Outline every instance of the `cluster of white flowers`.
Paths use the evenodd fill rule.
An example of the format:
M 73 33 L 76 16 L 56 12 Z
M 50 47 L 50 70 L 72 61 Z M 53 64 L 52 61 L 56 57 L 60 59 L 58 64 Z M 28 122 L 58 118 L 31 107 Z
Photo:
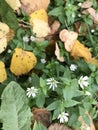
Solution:
M 31 97 L 35 98 L 37 93 L 38 93 L 38 88 L 37 90 L 34 86 L 30 88 L 27 88 L 27 96 L 29 97 L 33 96 Z
M 78 81 L 78 83 L 83 90 L 85 86 L 86 87 L 89 85 L 88 78 L 89 80 L 88 76 L 84 76 L 84 78 L 82 75 Z
M 49 85 L 49 89 L 52 89 L 54 92 L 55 88 L 59 87 L 56 85 L 60 82 L 56 81 L 53 77 L 51 78 L 50 78 L 46 80 L 48 82 L 45 84 Z
M 61 112 L 63 113 L 59 114 L 58 118 L 60 121 L 60 123 L 63 123 L 68 122 L 68 118 L 69 114 L 64 112 Z
M 28 35 L 24 36 L 23 37 L 23 41 L 25 42 L 29 42 L 31 39 L 32 42 L 35 41 L 35 37 L 34 36 L 30 36 L 30 39 Z

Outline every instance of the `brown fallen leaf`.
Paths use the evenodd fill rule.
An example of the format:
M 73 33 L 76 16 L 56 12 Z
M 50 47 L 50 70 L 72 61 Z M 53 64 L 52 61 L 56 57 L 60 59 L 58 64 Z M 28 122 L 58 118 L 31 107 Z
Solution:
M 39 121 L 45 126 L 48 127 L 50 124 L 50 112 L 48 111 L 44 108 L 33 108 L 32 111 L 34 120 Z
M 95 127 L 92 119 L 89 113 L 87 111 L 86 114 L 90 120 L 90 126 L 85 123 L 85 121 L 84 121 L 82 116 L 79 117 L 79 120 L 81 123 L 82 124 L 80 129 L 78 130 L 85 130 L 83 129 L 88 130 L 95 130 Z
M 59 36 L 62 42 L 63 40 L 65 48 L 69 53 L 71 51 L 75 41 L 77 39 L 78 35 L 78 33 L 71 31 L 69 31 L 65 29 L 64 29 L 60 32 Z
M 47 9 L 50 2 L 50 0 L 21 0 L 22 8 L 27 14 L 31 14 L 32 12 L 42 9 L 48 10 Z
M 54 123 L 55 124 L 51 124 L 48 129 L 49 130 L 71 130 L 73 129 L 69 128 L 66 126 L 62 124 Z
M 56 20 L 55 20 L 51 26 L 51 35 L 57 32 L 60 26 L 60 22 Z
M 81 8 L 90 8 L 93 4 L 94 3 L 90 0 L 86 0 L 88 1 L 83 2 L 81 6 Z
M 90 14 L 92 19 L 96 25 L 97 23 L 98 25 L 98 14 L 95 9 L 94 9 L 90 7 L 90 8 L 87 9 L 82 12 L 84 14 Z
M 60 50 L 57 43 L 56 42 L 55 54 L 57 58 L 60 62 L 64 62 L 64 57 L 60 56 Z

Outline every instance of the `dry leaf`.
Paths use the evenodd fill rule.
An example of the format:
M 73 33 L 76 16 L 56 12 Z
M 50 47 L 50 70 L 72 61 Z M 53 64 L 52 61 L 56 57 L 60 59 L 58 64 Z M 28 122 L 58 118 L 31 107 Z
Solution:
M 64 62 L 64 57 L 60 56 L 60 52 L 57 42 L 56 45 L 55 54 L 57 58 L 60 62 Z
M 0 22 L 0 40 L 3 36 L 4 38 L 6 34 L 9 33 L 9 28 L 7 24 Z
M 19 0 L 5 0 L 13 10 L 18 10 L 21 6 L 21 4 Z
M 81 6 L 83 8 L 90 8 L 93 4 L 91 0 L 86 0 L 88 1 L 83 2 Z
M 34 120 L 39 121 L 45 126 L 48 127 L 50 124 L 50 112 L 48 111 L 44 108 L 33 108 L 32 111 L 34 119 Z
M 1 83 L 7 79 L 7 74 L 5 69 L 5 65 L 1 60 L 0 62 L 0 83 Z
M 82 115 L 81 117 L 80 115 L 79 120 L 80 121 L 82 125 L 81 124 L 81 129 L 79 130 L 85 130 L 83 129 L 88 130 L 95 130 L 95 127 L 92 119 L 88 112 L 86 112 L 86 114 L 90 120 L 90 126 L 87 125 L 83 119 Z
M 50 0 L 21 0 L 22 7 L 28 15 L 29 14 L 30 14 L 35 11 L 42 9 L 47 10 L 48 6 L 50 2 Z
M 5 51 L 6 47 L 7 47 L 7 39 L 5 38 L 1 38 L 0 41 L 0 54 Z
M 60 26 L 60 22 L 56 20 L 55 20 L 51 26 L 51 34 L 53 34 L 57 32 Z
M 94 58 L 92 58 L 90 62 L 91 63 L 95 65 L 97 68 L 98 66 L 98 60 Z
M 16 76 L 28 73 L 28 72 L 34 68 L 37 62 L 37 60 L 35 56 L 32 52 L 26 51 L 24 51 L 24 50 L 20 48 L 16 48 L 11 60 L 11 63 L 10 68 L 11 72 L 15 74 Z
M 80 57 L 83 58 L 84 58 L 85 61 L 90 63 L 92 58 L 92 56 L 88 48 L 86 47 L 81 43 L 77 40 L 76 40 L 74 44 L 70 53 L 72 54 L 70 55 L 76 59 Z
M 83 14 L 90 14 L 92 19 L 94 22 L 94 23 L 98 24 L 98 14 L 95 9 L 91 8 L 89 8 L 85 10 L 84 9 Z
M 66 126 L 62 124 L 54 123 L 56 124 L 49 125 L 51 126 L 47 129 L 50 130 L 71 130 L 73 129 L 69 128 Z
M 59 36 L 62 42 L 63 40 L 65 48 L 68 52 L 70 52 L 73 46 L 76 39 L 77 39 L 78 35 L 76 32 L 65 30 L 67 29 L 63 29 L 60 33 Z
M 10 29 L 8 33 L 6 35 L 7 42 L 8 42 L 13 38 L 15 34 L 14 30 Z
M 48 16 L 47 12 L 43 9 L 39 9 L 41 10 L 36 11 L 31 14 L 30 15 L 30 23 L 33 24 L 33 21 L 36 19 L 43 20 L 41 21 L 48 22 Z
M 36 20 L 33 20 L 33 31 L 36 35 L 36 37 L 43 38 L 41 37 L 46 37 L 51 31 L 49 26 L 48 23 L 38 19 L 34 19 Z

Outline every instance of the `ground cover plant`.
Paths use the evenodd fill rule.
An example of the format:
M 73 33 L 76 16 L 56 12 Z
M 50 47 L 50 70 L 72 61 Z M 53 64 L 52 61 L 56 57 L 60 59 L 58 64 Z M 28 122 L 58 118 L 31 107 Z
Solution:
M 41 0 L 19 0 L 0 0 L 0 129 L 3 130 L 71 130 L 93 130 L 98 129 L 98 61 L 98 2 L 97 0 L 45 0 L 47 1 Z

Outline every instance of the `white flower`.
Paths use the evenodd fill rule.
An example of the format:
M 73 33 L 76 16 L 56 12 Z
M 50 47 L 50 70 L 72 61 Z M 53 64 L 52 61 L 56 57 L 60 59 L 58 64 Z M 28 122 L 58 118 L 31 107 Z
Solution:
M 63 113 L 59 114 L 58 118 L 60 121 L 60 123 L 63 123 L 68 122 L 68 118 L 69 114 L 64 112 L 61 112 Z
M 85 95 L 90 96 L 91 94 L 88 90 L 87 92 L 86 90 Z
M 80 3 L 82 2 L 78 3 L 78 6 L 81 7 L 82 3 Z
M 8 53 L 11 53 L 12 52 L 11 49 L 8 49 Z
M 45 64 L 46 62 L 46 60 L 45 59 L 41 59 L 41 63 Z
M 23 41 L 25 42 L 29 42 L 29 37 L 27 35 L 23 37 Z
M 70 65 L 70 70 L 73 71 L 75 71 L 77 69 L 77 65 L 73 64 Z
M 34 88 L 36 87 L 30 87 L 32 88 L 27 88 L 27 96 L 29 97 L 33 96 L 31 97 L 35 98 L 37 93 L 38 93 L 38 89 Z
M 91 33 L 94 33 L 96 31 L 93 29 L 91 29 Z
M 34 36 L 30 36 L 30 39 L 32 42 L 35 41 L 35 37 Z
M 81 17 L 81 14 L 78 14 L 78 17 Z
M 49 89 L 52 89 L 54 92 L 54 89 L 58 87 L 57 84 L 60 83 L 53 78 L 49 78 L 48 80 L 47 78 L 47 85 L 49 85 Z
M 78 83 L 83 90 L 84 88 L 85 87 L 89 85 L 88 80 L 89 79 L 88 76 L 84 76 L 84 78 L 82 75 L 78 81 Z

